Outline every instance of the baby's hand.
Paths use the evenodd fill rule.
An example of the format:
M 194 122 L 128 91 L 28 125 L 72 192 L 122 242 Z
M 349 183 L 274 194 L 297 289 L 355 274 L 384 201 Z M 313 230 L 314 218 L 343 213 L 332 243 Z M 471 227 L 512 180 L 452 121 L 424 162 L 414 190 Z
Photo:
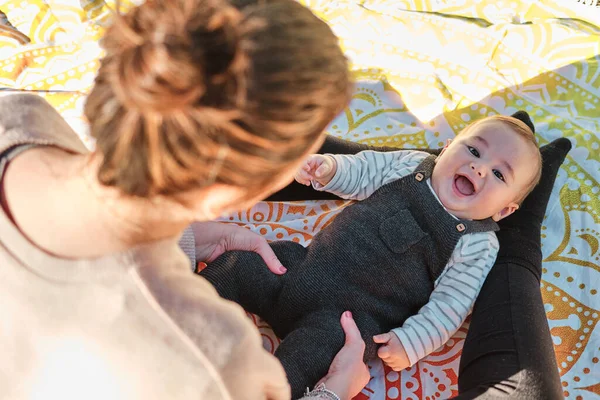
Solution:
M 300 183 L 309 186 L 311 181 L 315 181 L 324 186 L 328 184 L 336 173 L 336 162 L 332 157 L 318 154 L 315 154 L 308 157 L 295 175 L 295 180 Z
M 410 366 L 410 362 L 403 346 L 397 336 L 392 332 L 381 334 L 373 337 L 374 342 L 382 345 L 378 350 L 378 355 L 386 365 L 387 365 L 395 371 L 400 371 Z

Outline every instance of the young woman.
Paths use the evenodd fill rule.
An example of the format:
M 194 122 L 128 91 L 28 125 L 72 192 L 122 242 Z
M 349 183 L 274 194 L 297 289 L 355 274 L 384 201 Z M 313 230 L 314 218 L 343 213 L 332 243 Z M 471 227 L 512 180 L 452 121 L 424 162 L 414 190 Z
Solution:
M 102 42 L 107 51 L 84 109 L 98 146 L 90 154 L 57 112 L 42 99 L 28 94 L 0 98 L 0 174 L 1 180 L 0 241 L 0 309 L 3 315 L 0 344 L 5 351 L 0 372 L 0 397 L 13 399 L 50 398 L 151 399 L 289 399 L 289 387 L 279 362 L 262 348 L 258 332 L 238 306 L 220 299 L 210 284 L 192 274 L 188 259 L 178 247 L 178 239 L 193 221 L 208 221 L 225 212 L 244 209 L 288 183 L 300 161 L 322 143 L 324 127 L 347 105 L 351 91 L 347 62 L 331 29 L 306 8 L 291 0 L 273 0 L 233 6 L 222 0 L 150 0 L 115 20 Z M 316 390 L 312 398 L 332 395 L 348 399 L 368 382 L 368 372 L 361 359 L 363 345 L 350 316 L 340 317 L 349 341 L 323 382 L 330 391 Z M 252 250 L 267 243 L 243 228 L 235 229 L 209 222 L 195 225 L 197 258 L 209 259 L 223 246 Z

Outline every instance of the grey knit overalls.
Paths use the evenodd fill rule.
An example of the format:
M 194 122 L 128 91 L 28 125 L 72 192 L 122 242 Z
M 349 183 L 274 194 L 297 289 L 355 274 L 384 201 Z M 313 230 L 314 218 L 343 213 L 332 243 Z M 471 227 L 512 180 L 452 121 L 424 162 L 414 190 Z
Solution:
M 375 357 L 377 348 L 371 337 L 403 325 L 404 321 L 428 302 L 435 281 L 443 271 L 462 234 L 498 230 L 498 226 L 491 219 L 480 221 L 458 220 L 446 212 L 426 184 L 435 164 L 435 156 L 428 156 L 412 174 L 383 186 L 366 199 L 344 209 L 330 225 L 317 234 L 307 248 L 290 241 L 274 242 L 270 245 L 288 272 L 280 276 L 271 273 L 257 253 L 240 251 L 226 252 L 200 273 L 216 287 L 222 297 L 235 301 L 249 311 L 262 317 L 283 341 L 276 352 L 285 369 L 291 384 L 294 398 L 325 375 L 332 360 L 345 341 L 339 320 L 343 311 L 351 310 L 366 344 L 365 358 Z

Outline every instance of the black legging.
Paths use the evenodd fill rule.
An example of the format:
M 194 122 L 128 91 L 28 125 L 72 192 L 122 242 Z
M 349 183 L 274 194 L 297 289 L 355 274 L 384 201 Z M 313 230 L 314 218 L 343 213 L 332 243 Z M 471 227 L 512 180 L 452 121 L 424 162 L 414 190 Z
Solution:
M 520 399 L 559 399 L 563 398 L 554 351 L 540 291 L 542 260 L 540 241 L 541 225 L 556 174 L 571 146 L 567 139 L 559 139 L 541 150 L 544 161 L 541 182 L 525 201 L 518 212 L 499 222 L 501 229 L 498 235 L 500 250 L 496 261 L 487 278 L 475 303 L 460 362 L 458 383 L 459 391 L 458 399 L 491 399 L 505 397 Z M 267 199 L 268 201 L 334 199 L 339 198 L 331 193 L 314 191 L 311 187 L 298 184 L 294 182 Z M 399 149 L 387 147 L 373 147 L 346 141 L 329 136 L 318 153 L 353 154 L 363 150 L 394 151 Z M 439 150 L 424 150 L 435 154 Z

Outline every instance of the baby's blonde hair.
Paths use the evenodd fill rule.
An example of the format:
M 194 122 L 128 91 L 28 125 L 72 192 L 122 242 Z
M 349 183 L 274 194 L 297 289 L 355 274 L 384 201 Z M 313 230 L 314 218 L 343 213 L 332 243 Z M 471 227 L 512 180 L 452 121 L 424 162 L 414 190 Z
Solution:
M 513 132 L 519 135 L 536 148 L 534 156 L 535 160 L 535 174 L 534 176 L 515 201 L 520 205 L 525 198 L 530 194 L 540 181 L 542 168 L 542 159 L 538 144 L 535 138 L 535 134 L 529 126 L 519 119 L 509 116 L 499 115 L 495 115 L 480 119 L 469 125 L 457 134 L 458 136 L 471 130 L 477 126 L 487 122 L 494 121 L 498 122 L 502 124 Z

